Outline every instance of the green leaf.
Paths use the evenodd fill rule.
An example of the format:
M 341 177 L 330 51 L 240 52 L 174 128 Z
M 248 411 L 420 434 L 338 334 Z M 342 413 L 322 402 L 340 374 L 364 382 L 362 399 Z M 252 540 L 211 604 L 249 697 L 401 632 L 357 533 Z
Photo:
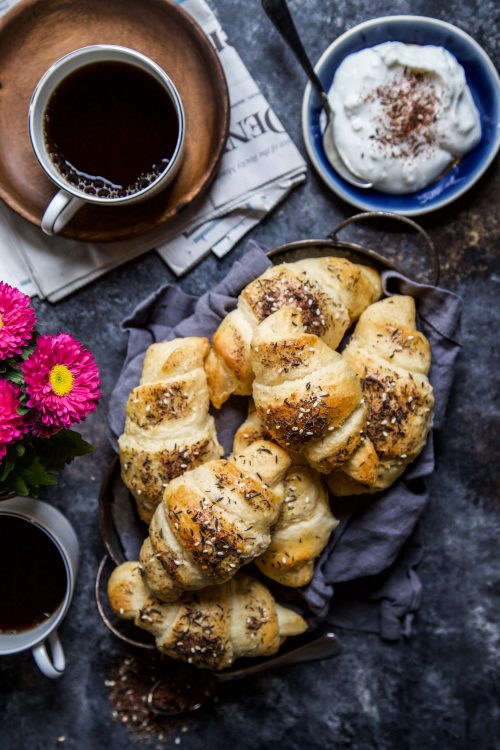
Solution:
M 0 489 L 12 490 L 23 496 L 30 495 L 37 498 L 40 487 L 57 484 L 57 475 L 67 463 L 71 462 L 75 457 L 85 455 L 93 451 L 93 447 L 81 437 L 80 433 L 70 430 L 63 430 L 49 438 L 28 439 L 9 445 L 6 455 L 0 465 Z
M 17 414 L 20 416 L 24 416 L 26 414 L 30 411 L 30 408 L 26 406 L 21 406 L 23 405 L 19 406 L 17 410 Z
M 17 385 L 22 386 L 24 385 L 24 376 L 18 369 L 14 369 L 9 371 L 5 374 L 5 378 L 10 381 Z
M 16 476 L 13 482 L 13 488 L 18 495 L 25 496 L 29 496 L 30 492 L 28 487 L 21 476 Z
M 75 457 L 86 455 L 94 450 L 93 446 L 84 440 L 78 432 L 71 430 L 62 430 L 49 439 L 38 439 L 35 441 L 36 448 L 44 464 L 49 471 L 58 472 L 62 470 L 66 464 L 70 463 Z
M 48 472 L 46 467 L 43 465 L 38 456 L 32 455 L 28 461 L 22 467 L 21 476 L 28 486 L 38 488 L 39 486 L 55 484 L 57 480 L 52 474 Z
M 23 496 L 29 495 L 36 497 L 41 486 L 52 485 L 56 483 L 56 477 L 48 471 L 36 453 L 32 445 L 28 442 L 18 454 L 16 444 L 9 446 L 8 453 L 1 465 L 0 488 L 14 491 Z
M 23 361 L 29 358 L 34 351 L 34 343 L 33 345 L 27 346 L 23 351 L 21 355 Z
M 7 454 L 0 465 L 1 472 L 0 470 L 0 484 L 4 482 L 7 478 L 14 468 L 15 464 L 14 460 L 10 459 Z

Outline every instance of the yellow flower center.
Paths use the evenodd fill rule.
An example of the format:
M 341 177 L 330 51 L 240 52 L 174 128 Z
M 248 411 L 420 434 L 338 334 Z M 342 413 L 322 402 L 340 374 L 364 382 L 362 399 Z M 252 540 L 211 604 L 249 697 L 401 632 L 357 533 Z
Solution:
M 0 329 L 3 325 L 3 320 L 1 314 L 0 315 Z
M 73 376 L 69 368 L 64 365 L 56 365 L 50 370 L 49 381 L 55 394 L 59 396 L 64 396 L 71 392 L 74 380 Z

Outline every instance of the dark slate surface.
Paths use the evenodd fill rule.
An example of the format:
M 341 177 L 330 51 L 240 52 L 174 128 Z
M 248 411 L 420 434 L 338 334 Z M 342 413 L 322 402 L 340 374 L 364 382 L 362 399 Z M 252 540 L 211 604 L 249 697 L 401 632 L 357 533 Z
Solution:
M 0 659 L 0 746 L 5 750 L 43 750 L 54 747 L 86 749 L 156 747 L 267 749 L 340 748 L 395 750 L 469 749 L 490 750 L 500 747 L 500 604 L 498 443 L 499 411 L 498 376 L 500 357 L 498 345 L 500 274 L 498 259 L 500 175 L 496 163 L 478 185 L 455 205 L 423 220 L 444 256 L 443 282 L 465 297 L 463 352 L 459 364 L 445 431 L 437 439 L 438 468 L 431 482 L 432 500 L 422 522 L 427 551 L 419 570 L 424 586 L 424 598 L 412 640 L 395 645 L 383 643 L 375 636 L 343 632 L 344 655 L 335 660 L 277 671 L 223 689 L 217 703 L 182 721 L 161 721 L 137 731 L 111 713 L 117 711 L 116 688 L 104 682 L 116 681 L 133 652 L 117 643 L 100 623 L 93 600 L 93 583 L 102 548 L 97 525 L 97 488 L 112 456 L 106 440 L 106 402 L 124 356 L 126 342 L 118 322 L 162 281 L 174 280 L 157 256 L 152 253 L 115 271 L 56 307 L 40 302 L 36 308 L 50 331 L 69 330 L 94 350 L 101 369 L 104 397 L 99 412 L 86 422 L 83 432 L 97 446 L 94 454 L 67 469 L 58 487 L 45 495 L 68 515 L 79 533 L 82 549 L 81 568 L 74 604 L 61 632 L 68 658 L 67 674 L 55 684 L 40 676 L 28 653 Z M 456 23 L 477 38 L 498 64 L 500 21 L 497 0 L 421 0 L 390 2 L 292 0 L 291 5 L 312 56 L 316 58 L 335 35 L 366 18 L 398 12 L 433 15 Z M 299 116 L 304 77 L 263 16 L 258 1 L 213 0 L 224 27 L 302 151 Z M 279 210 L 252 233 L 257 240 L 269 246 L 301 238 L 322 237 L 351 210 L 326 191 L 312 172 L 305 186 L 296 191 Z M 199 293 L 224 275 L 231 262 L 243 253 L 244 242 L 224 261 L 208 258 L 180 283 L 187 292 Z M 376 236 L 373 244 L 408 264 L 415 246 L 396 234 Z M 145 675 L 146 663 L 141 670 L 134 661 L 126 668 Z M 354 232 L 366 240 L 369 232 Z M 143 739 L 149 730 L 155 739 Z

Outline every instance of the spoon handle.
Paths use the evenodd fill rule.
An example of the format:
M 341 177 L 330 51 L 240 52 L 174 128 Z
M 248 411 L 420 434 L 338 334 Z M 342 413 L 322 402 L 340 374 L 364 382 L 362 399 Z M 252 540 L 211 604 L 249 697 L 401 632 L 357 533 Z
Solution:
M 327 631 L 315 639 L 304 645 L 288 652 L 274 657 L 268 658 L 257 664 L 242 669 L 219 673 L 214 675 L 219 682 L 226 682 L 240 679 L 278 667 L 330 658 L 339 654 L 341 650 L 341 646 L 339 641 L 333 632 Z
M 313 67 L 305 50 L 292 17 L 286 0 L 261 0 L 263 8 L 277 30 L 278 30 L 293 52 L 305 71 L 309 79 L 320 97 L 327 112 L 331 111 L 327 94 Z

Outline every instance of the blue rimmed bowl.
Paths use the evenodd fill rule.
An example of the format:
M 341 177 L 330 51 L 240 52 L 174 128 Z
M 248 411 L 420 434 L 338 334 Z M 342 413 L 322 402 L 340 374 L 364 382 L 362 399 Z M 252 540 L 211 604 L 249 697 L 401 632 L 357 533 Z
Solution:
M 342 179 L 328 162 L 322 144 L 323 114 L 318 97 L 309 84 L 305 89 L 302 108 L 303 137 L 308 154 L 319 175 L 331 190 L 350 204 L 368 211 L 385 210 L 409 216 L 419 215 L 433 211 L 454 201 L 476 183 L 494 159 L 500 146 L 500 78 L 490 58 L 472 37 L 453 25 L 436 19 L 420 16 L 388 16 L 367 21 L 354 27 L 335 40 L 324 52 L 314 67 L 327 91 L 330 87 L 337 69 L 347 55 L 384 42 L 391 41 L 424 45 L 432 44 L 444 47 L 455 56 L 464 69 L 467 82 L 480 115 L 482 131 L 481 142 L 439 180 L 416 192 L 404 195 L 392 195 L 372 189 L 364 190 L 356 188 Z

